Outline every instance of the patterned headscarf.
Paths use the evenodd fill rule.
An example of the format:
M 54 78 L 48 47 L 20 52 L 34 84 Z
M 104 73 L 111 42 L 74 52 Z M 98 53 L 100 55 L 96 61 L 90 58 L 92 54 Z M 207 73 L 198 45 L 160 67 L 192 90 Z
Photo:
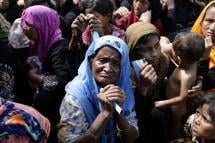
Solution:
M 95 80 L 92 72 L 91 65 L 89 59 L 92 55 L 95 55 L 97 51 L 105 46 L 109 46 L 115 49 L 119 52 L 121 56 L 120 67 L 120 74 L 118 79 L 115 84 L 116 85 L 120 87 L 125 91 L 126 99 L 122 107 L 124 112 L 130 117 L 135 117 L 136 115 L 135 111 L 134 110 L 134 99 L 130 78 L 130 68 L 128 50 L 126 43 L 122 40 L 114 36 L 107 35 L 109 36 L 104 36 L 92 42 L 86 53 L 85 58 L 80 67 L 78 71 L 78 76 L 77 76 L 70 82 L 66 85 L 66 92 L 71 95 L 76 97 L 80 102 L 84 110 L 87 120 L 89 124 L 93 123 L 93 122 L 97 116 L 101 111 L 102 110 L 101 105 L 97 97 L 98 96 L 100 87 L 97 84 Z M 100 142 L 103 143 L 113 143 L 115 139 L 116 131 L 116 126 L 114 126 L 115 123 L 112 118 L 111 118 L 108 123 L 102 136 Z
M 211 1 L 211 2 L 207 4 L 204 8 L 195 22 L 193 26 L 191 31 L 193 32 L 197 32 L 201 34 L 203 36 L 204 36 L 202 32 L 202 23 L 204 19 L 206 13 L 209 7 L 211 7 L 211 5 L 215 4 L 215 1 Z M 209 69 L 214 68 L 215 66 L 215 44 L 214 42 L 212 49 L 211 47 L 210 56 Z
M 32 139 L 35 143 L 39 143 L 43 140 L 47 140 L 47 136 L 45 132 L 41 127 L 37 119 L 32 116 L 23 110 L 17 109 L 14 108 L 14 104 L 2 98 L 0 98 L 0 138 L 8 137 L 11 135 L 16 135 L 22 137 L 26 137 L 26 136 Z
M 21 17 L 21 27 L 23 28 L 26 24 L 26 23 L 32 26 L 37 30 L 39 38 L 37 42 L 38 42 L 38 45 L 34 45 L 34 48 L 30 48 L 30 55 L 28 56 L 38 56 L 42 63 L 46 59 L 47 53 L 49 49 L 52 45 L 53 44 L 62 38 L 62 33 L 60 29 L 60 19 L 58 13 L 54 10 L 45 6 L 35 5 L 36 6 L 32 6 L 24 10 Z

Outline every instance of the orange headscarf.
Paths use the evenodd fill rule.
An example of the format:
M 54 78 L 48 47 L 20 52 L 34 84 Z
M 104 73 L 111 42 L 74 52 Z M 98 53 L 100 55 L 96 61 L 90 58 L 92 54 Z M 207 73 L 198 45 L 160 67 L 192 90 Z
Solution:
M 215 0 L 213 1 L 212 1 L 206 5 L 195 22 L 193 26 L 191 31 L 201 33 L 199 34 L 203 35 L 202 30 L 202 22 L 207 11 L 209 7 L 213 4 L 215 4 Z M 210 54 L 209 69 L 214 68 L 215 66 L 215 43 L 214 43 L 212 48 L 211 49 Z

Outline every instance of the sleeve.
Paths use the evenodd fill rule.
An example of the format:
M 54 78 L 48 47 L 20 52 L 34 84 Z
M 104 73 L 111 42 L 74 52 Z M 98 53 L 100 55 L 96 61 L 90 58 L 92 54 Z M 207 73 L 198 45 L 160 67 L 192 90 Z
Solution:
M 86 118 L 83 109 L 80 104 L 78 100 L 73 96 L 69 94 L 66 94 L 61 104 L 60 110 L 61 120 L 58 127 L 59 127 L 58 138 L 59 142 L 66 143 L 74 142 L 77 138 L 79 136 L 86 132 L 89 125 L 86 120 Z
M 52 47 L 48 53 L 48 59 L 45 63 L 44 70 L 50 71 L 51 76 L 52 75 L 56 75 L 57 78 L 59 82 L 59 86 L 63 89 L 67 82 L 71 79 L 69 71 L 69 68 L 67 64 L 68 48 L 68 43 L 62 40 L 52 46 Z

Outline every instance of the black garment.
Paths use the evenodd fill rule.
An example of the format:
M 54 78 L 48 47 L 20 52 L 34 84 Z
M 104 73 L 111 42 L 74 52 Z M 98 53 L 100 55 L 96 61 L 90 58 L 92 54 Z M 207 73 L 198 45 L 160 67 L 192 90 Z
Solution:
M 131 6 L 133 1 L 131 0 L 115 0 L 116 7 L 118 8 L 124 6 L 130 10 L 131 8 Z
M 50 75 L 56 75 L 57 79 L 59 83 L 55 89 L 47 91 L 41 86 L 38 93 L 35 98 L 34 105 L 35 108 L 41 113 L 49 119 L 51 123 L 51 131 L 50 136 L 48 141 L 49 143 L 53 143 L 57 142 L 57 130 L 56 126 L 59 122 L 60 121 L 60 117 L 59 110 L 61 102 L 65 94 L 65 86 L 71 79 L 72 81 L 69 71 L 68 64 L 67 66 L 68 43 L 64 40 L 59 40 L 59 41 L 52 45 L 48 52 L 47 57 L 44 63 L 43 64 L 43 68 L 42 70 Z
M 205 91 L 215 88 L 215 68 L 210 69 L 208 68 L 209 66 L 209 60 L 203 60 L 205 61 L 200 61 L 198 64 L 199 75 L 203 76 L 202 87 L 203 90 Z
M 139 136 L 136 142 L 137 143 L 167 143 L 168 141 L 168 137 L 169 127 L 171 112 L 169 108 L 163 109 L 155 108 L 154 106 L 154 102 L 159 100 L 163 100 L 164 97 L 159 97 L 156 99 L 152 99 L 152 97 L 147 96 L 143 97 L 138 91 L 139 90 L 135 90 L 135 105 L 138 122 L 139 132 Z
M 64 37 L 69 40 L 71 39 L 71 34 L 72 32 L 71 25 L 74 20 L 81 12 L 81 10 L 78 5 L 74 4 L 73 1 L 69 0 L 66 0 L 66 1 L 63 5 L 59 13 L 60 13 L 61 17 L 61 26 L 62 24 L 61 28 L 63 32 Z
M 17 4 L 13 4 L 15 5 L 11 6 L 7 9 L 3 11 L 1 9 L 0 13 L 1 12 L 8 22 L 10 22 L 10 24 L 14 24 L 13 23 L 16 19 L 21 17 L 22 10 L 21 7 L 20 8 Z
M 7 45 L 7 40 L 0 39 L 0 46 L 1 44 L 0 51 L 0 96 L 6 99 L 16 102 L 29 105 L 32 105 L 33 101 L 33 91 L 28 83 L 28 80 L 26 75 L 27 71 L 21 63 L 17 57 L 15 52 L 14 49 L 13 49 Z

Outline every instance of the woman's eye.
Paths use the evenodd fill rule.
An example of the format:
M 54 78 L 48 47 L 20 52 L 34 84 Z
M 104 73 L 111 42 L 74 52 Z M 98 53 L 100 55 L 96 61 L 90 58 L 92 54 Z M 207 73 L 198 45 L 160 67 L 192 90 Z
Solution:
M 102 63 L 106 63 L 107 61 L 107 59 L 99 59 L 99 62 Z
M 120 66 L 120 62 L 116 61 L 113 61 L 113 64 L 117 66 Z

